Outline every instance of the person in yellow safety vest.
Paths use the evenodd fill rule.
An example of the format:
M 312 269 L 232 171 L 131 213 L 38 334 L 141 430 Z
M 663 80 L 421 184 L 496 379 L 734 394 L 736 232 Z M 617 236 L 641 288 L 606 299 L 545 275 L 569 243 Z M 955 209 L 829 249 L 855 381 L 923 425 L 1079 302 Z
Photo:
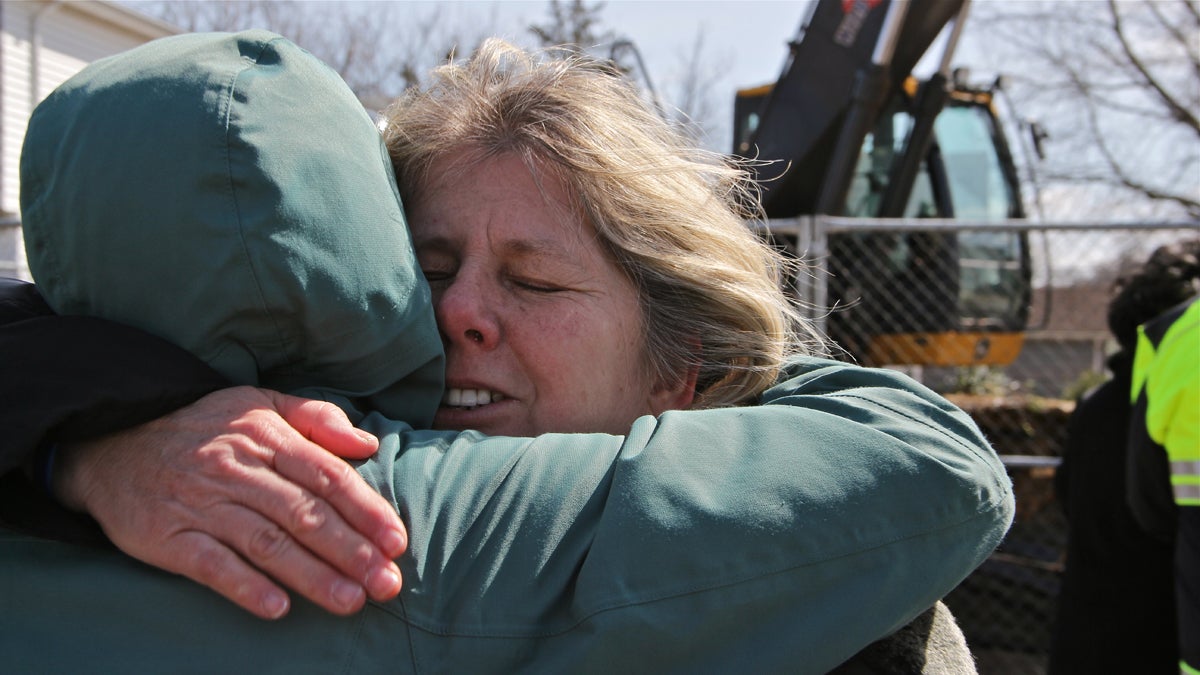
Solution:
M 1175 580 L 1181 674 L 1200 675 L 1200 295 L 1180 305 L 1140 327 L 1131 392 L 1135 407 L 1130 430 L 1129 473 L 1129 497 L 1134 515 L 1149 532 L 1175 540 Z

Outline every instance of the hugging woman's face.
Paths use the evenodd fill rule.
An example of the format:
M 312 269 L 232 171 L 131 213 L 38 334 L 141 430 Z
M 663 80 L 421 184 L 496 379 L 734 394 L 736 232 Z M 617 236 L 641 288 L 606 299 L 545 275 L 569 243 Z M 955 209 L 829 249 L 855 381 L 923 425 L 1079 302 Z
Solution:
M 658 386 L 646 365 L 642 313 L 635 287 L 602 250 L 592 229 L 569 207 L 564 183 L 552 173 L 533 174 L 519 158 L 507 155 L 475 162 L 468 153 L 455 153 L 436 164 L 425 189 L 408 211 L 419 264 L 431 287 L 436 317 L 446 350 L 446 394 L 434 420 L 435 429 L 477 429 L 491 435 L 534 435 L 550 432 L 602 432 L 625 434 L 635 417 L 687 406 L 692 393 Z

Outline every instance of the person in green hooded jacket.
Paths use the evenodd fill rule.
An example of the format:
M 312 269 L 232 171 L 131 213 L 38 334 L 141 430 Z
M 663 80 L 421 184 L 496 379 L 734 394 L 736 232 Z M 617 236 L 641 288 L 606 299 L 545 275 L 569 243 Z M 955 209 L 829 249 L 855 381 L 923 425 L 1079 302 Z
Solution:
M 639 125 L 591 126 L 583 132 L 609 151 L 556 154 L 574 101 L 515 94 L 514 83 L 617 89 L 631 106 L 637 97 L 627 85 L 585 61 L 543 62 L 493 43 L 465 65 L 441 69 L 430 92 L 401 100 L 388 114 L 387 143 L 411 214 L 411 243 L 394 190 L 374 191 L 392 175 L 365 113 L 314 121 L 306 112 L 353 99 L 301 51 L 269 33 L 172 38 L 91 67 L 46 100 L 30 127 L 23 175 L 31 269 L 54 310 L 118 320 L 162 335 L 197 355 L 230 380 L 336 402 L 379 441 L 379 452 L 357 465 L 358 473 L 393 505 L 409 526 L 403 592 L 344 618 L 299 600 L 284 619 L 264 623 L 209 591 L 111 552 L 12 533 L 0 536 L 5 660 L 17 668 L 155 670 L 686 672 L 729 670 L 825 672 L 911 620 L 961 581 L 997 545 L 1013 516 L 1012 490 L 997 458 L 966 414 L 903 375 L 794 353 L 795 319 L 780 298 L 771 253 L 740 225 L 738 171 L 682 149 L 660 122 L 642 127 L 665 154 L 621 160 Z M 157 141 L 132 162 L 149 179 L 169 170 L 178 190 L 129 179 L 76 189 L 115 155 L 92 151 L 98 139 L 148 137 Z M 98 464 L 126 471 L 137 431 L 73 456 L 65 489 L 95 481 Z M 524 125 L 492 124 L 490 140 L 463 123 L 454 95 L 481 114 L 528 113 Z M 679 196 L 674 204 L 645 201 L 647 189 L 612 190 L 637 179 Z M 200 141 L 176 131 L 184 111 L 199 110 Z M 124 102 L 141 116 L 95 107 L 95 101 Z M 467 135 L 428 133 L 439 117 Z M 64 189 L 83 200 L 55 212 Z M 440 370 L 444 356 L 447 388 L 439 406 Z M 729 216 L 713 223 L 694 216 L 715 211 Z M 108 209 L 79 210 L 102 195 Z M 434 430 L 417 428 L 431 409 Z M 55 115 L 76 102 L 88 111 Z M 680 262 L 706 260 L 699 273 Z M 104 264 L 74 264 L 93 255 Z

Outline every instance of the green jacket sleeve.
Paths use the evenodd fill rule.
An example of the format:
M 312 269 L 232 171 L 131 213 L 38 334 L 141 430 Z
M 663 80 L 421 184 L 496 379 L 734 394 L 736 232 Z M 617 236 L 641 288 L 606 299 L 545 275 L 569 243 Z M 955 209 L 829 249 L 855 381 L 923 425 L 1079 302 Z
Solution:
M 359 471 L 395 503 L 410 527 L 410 551 L 400 560 L 406 587 L 398 599 L 347 618 L 332 617 L 300 601 L 283 622 L 262 623 L 205 589 L 111 553 L 15 536 L 0 536 L 0 645 L 9 663 L 47 669 L 132 670 L 376 672 L 716 672 L 735 670 L 822 673 L 914 617 L 961 581 L 997 546 L 1013 515 L 1013 498 L 1003 468 L 967 415 L 900 374 L 805 359 L 754 408 L 671 412 L 638 420 L 627 435 L 550 435 L 529 439 L 483 437 L 476 433 L 413 431 L 406 425 L 370 415 L 363 424 L 382 437 L 382 450 Z
M 1013 516 L 1013 497 L 1003 467 L 967 415 L 901 374 L 809 359 L 794 364 L 786 381 L 766 393 L 759 407 L 673 412 L 637 420 L 627 437 L 575 435 L 520 439 L 414 432 L 389 433 L 389 424 L 375 417 L 367 425 L 385 439 L 380 456 L 362 467 L 363 474 L 396 502 L 411 530 L 410 553 L 401 561 L 407 590 L 389 610 L 406 622 L 413 659 L 468 671 L 487 663 L 514 670 L 535 653 L 539 670 L 560 671 L 591 663 L 597 669 L 695 672 L 743 669 L 825 671 L 911 619 L 963 580 L 998 544 Z

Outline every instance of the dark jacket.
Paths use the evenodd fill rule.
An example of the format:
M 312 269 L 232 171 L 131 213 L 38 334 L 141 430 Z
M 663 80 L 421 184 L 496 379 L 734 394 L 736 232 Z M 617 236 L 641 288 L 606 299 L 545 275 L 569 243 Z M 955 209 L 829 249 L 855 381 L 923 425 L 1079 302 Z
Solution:
M 1171 547 L 1146 533 L 1134 518 L 1126 499 L 1126 443 L 1131 409 L 1129 398 L 1133 354 L 1121 351 L 1108 361 L 1113 377 L 1081 399 L 1069 419 L 1062 464 L 1056 475 L 1057 496 L 1068 518 L 1067 552 L 1051 648 L 1050 673 L 1066 675 L 1085 672 L 1177 673 Z
M 93 438 L 154 419 L 229 384 L 227 379 L 179 347 L 141 330 L 93 317 L 55 315 L 32 284 L 0 278 L 0 346 L 4 376 L 0 381 L 0 481 L 0 524 L 16 530 L 72 541 L 107 546 L 107 541 L 92 520 L 63 508 L 48 496 L 43 455 L 55 444 Z

